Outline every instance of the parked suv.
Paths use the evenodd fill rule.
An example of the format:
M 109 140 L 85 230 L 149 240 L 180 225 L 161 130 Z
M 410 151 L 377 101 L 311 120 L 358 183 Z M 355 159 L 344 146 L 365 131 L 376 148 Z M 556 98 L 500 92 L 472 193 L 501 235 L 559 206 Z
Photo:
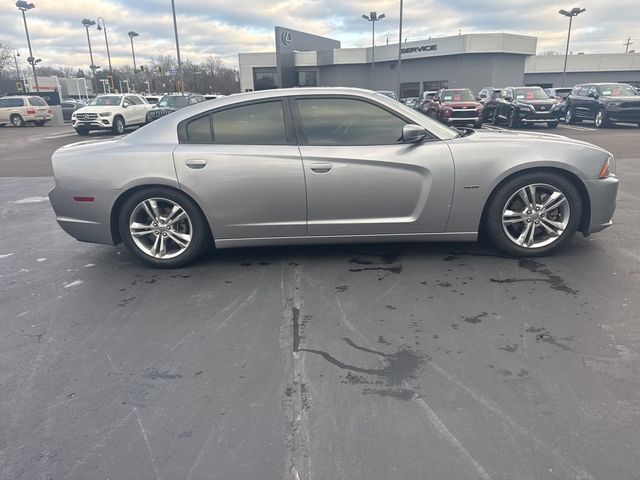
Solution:
M 76 111 L 72 114 L 71 121 L 73 127 L 79 135 L 88 135 L 91 130 L 112 130 L 114 134 L 122 134 L 127 127 L 146 124 L 146 113 L 153 107 L 142 96 L 135 94 L 125 94 L 121 95 L 105 94 L 96 97 L 91 104 Z
M 584 84 L 575 86 L 567 98 L 565 120 L 568 125 L 584 120 L 592 120 L 597 128 L 602 128 L 617 122 L 637 123 L 640 127 L 640 96 L 635 88 L 629 85 L 620 83 L 596 83 L 592 84 Z
M 146 122 L 150 122 L 167 115 L 175 111 L 190 105 L 196 104 L 205 101 L 204 95 L 189 93 L 172 94 L 164 95 L 146 114 Z
M 492 117 L 495 106 L 495 100 L 500 96 L 502 88 L 489 87 L 485 87 L 478 92 L 477 99 L 483 106 L 483 121 L 490 121 Z
M 28 123 L 32 123 L 38 126 L 42 126 L 53 117 L 50 107 L 43 98 L 36 96 L 7 96 L 0 99 L 0 127 L 6 124 L 10 124 L 16 127 L 21 127 Z
M 496 99 L 494 111 L 492 118 L 492 123 L 496 125 L 505 120 L 510 128 L 515 128 L 522 124 L 541 123 L 546 123 L 549 128 L 555 128 L 559 125 L 560 109 L 560 103 L 555 99 L 550 98 L 541 87 L 507 87 L 502 90 L 500 97 Z
M 473 124 L 476 128 L 480 128 L 483 122 L 482 115 L 482 104 L 476 101 L 472 92 L 468 89 L 440 89 L 428 108 L 427 114 L 446 124 Z

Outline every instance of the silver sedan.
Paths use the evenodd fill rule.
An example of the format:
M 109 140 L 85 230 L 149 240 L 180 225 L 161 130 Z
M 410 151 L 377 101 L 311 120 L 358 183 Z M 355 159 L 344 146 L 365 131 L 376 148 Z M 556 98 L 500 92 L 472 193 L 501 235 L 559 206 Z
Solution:
M 513 256 L 543 256 L 566 244 L 577 230 L 587 235 L 609 227 L 615 209 L 618 186 L 613 155 L 599 147 L 556 135 L 451 129 L 383 95 L 364 90 L 340 88 L 309 88 L 272 90 L 235 95 L 187 107 L 119 139 L 78 143 L 60 148 L 52 157 L 56 183 L 49 196 L 60 226 L 77 240 L 113 245 L 123 242 L 136 257 L 155 267 L 183 266 L 213 245 L 218 248 L 273 245 L 403 241 L 475 241 L 482 230 L 498 248 Z

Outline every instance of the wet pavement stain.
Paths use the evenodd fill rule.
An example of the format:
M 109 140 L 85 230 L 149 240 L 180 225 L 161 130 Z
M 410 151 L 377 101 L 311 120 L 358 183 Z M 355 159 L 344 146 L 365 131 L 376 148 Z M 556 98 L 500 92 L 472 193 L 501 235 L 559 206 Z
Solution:
M 148 369 L 142 375 L 143 378 L 154 380 L 160 379 L 161 380 L 170 380 L 182 378 L 182 374 L 173 374 L 166 370 L 162 372 L 154 368 Z
M 344 383 L 363 384 L 388 387 L 384 389 L 372 388 L 366 389 L 362 394 L 376 394 L 382 396 L 388 396 L 404 400 L 411 400 L 417 394 L 413 390 L 409 390 L 401 385 L 410 380 L 415 380 L 419 370 L 430 358 L 426 355 L 414 351 L 405 345 L 395 352 L 389 353 L 371 349 L 358 345 L 347 337 L 343 337 L 343 341 L 352 348 L 376 356 L 383 364 L 376 367 L 363 367 L 346 363 L 327 352 L 311 348 L 301 348 L 300 343 L 303 336 L 301 331 L 300 312 L 299 307 L 292 307 L 293 342 L 292 346 L 293 352 L 303 352 L 318 355 L 331 364 L 342 370 L 346 370 L 347 374 L 343 377 Z M 387 341 L 380 337 L 383 343 Z
M 349 287 L 346 285 L 335 286 L 335 291 L 338 293 L 343 293 L 347 291 Z
M 487 317 L 489 313 L 485 312 L 472 316 L 468 317 L 461 316 L 461 318 L 463 318 L 465 322 L 473 324 L 477 324 L 482 322 L 482 319 Z
M 557 347 L 565 351 L 576 352 L 573 348 L 561 342 L 547 331 L 546 328 L 542 327 L 537 328 L 535 327 L 529 327 L 526 331 L 527 333 L 536 333 L 535 340 L 538 343 L 548 343 Z M 567 341 L 572 340 L 572 337 L 561 337 L 560 340 Z
M 368 258 L 351 258 L 349 261 L 350 264 L 363 265 L 365 266 L 358 268 L 350 268 L 349 271 L 355 273 L 370 271 L 388 272 L 380 276 L 376 279 L 380 281 L 389 276 L 389 274 L 398 274 L 402 273 L 403 269 L 402 265 L 392 265 L 400 260 L 400 256 L 397 254 L 385 254 L 367 253 L 351 252 L 354 254 L 363 257 L 370 257 Z M 369 258 L 374 256 L 375 260 Z
M 521 283 L 530 282 L 545 282 L 549 284 L 551 288 L 569 295 L 577 296 L 579 291 L 568 286 L 566 282 L 561 276 L 554 273 L 542 263 L 531 259 L 521 259 L 518 261 L 520 267 L 533 273 L 538 273 L 544 275 L 545 278 L 525 279 L 511 277 L 513 278 L 500 279 L 490 278 L 490 282 L 501 284 Z

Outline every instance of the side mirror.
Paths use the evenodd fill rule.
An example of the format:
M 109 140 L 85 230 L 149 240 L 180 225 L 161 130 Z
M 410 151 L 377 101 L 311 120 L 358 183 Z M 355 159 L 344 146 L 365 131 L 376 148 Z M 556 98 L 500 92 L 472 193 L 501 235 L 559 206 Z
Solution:
M 420 141 L 425 138 L 427 134 L 426 130 L 422 127 L 417 125 L 412 124 L 408 124 L 403 127 L 402 136 L 404 143 L 415 143 Z
M 130 104 L 128 102 L 124 102 L 122 106 L 124 107 L 122 108 L 127 108 Z

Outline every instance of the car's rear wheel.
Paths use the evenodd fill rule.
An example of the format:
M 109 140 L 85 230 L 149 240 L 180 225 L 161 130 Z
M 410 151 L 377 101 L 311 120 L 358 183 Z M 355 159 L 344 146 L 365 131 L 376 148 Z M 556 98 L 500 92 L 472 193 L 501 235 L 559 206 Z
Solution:
M 10 117 L 10 121 L 13 126 L 16 127 L 22 127 L 26 125 L 22 116 L 17 114 L 15 114 Z
M 189 197 L 178 191 L 161 187 L 154 187 L 137 192 L 125 201 L 119 214 L 119 230 L 123 242 L 133 255 L 148 265 L 160 268 L 173 268 L 180 267 L 194 260 L 203 253 L 207 246 L 210 237 L 207 223 L 196 204 Z
M 39 120 L 34 122 L 36 126 L 40 127 L 45 125 L 45 121 Z
M 607 127 L 609 122 L 608 123 L 607 115 L 604 109 L 600 108 L 596 114 L 594 121 L 594 124 L 596 128 L 602 128 Z
M 514 128 L 518 127 L 518 120 L 516 111 L 514 108 L 510 109 L 508 114 L 507 117 L 507 123 L 509 128 Z
M 520 257 L 548 255 L 571 239 L 579 226 L 582 215 L 582 205 L 577 188 L 565 177 L 556 173 L 535 172 L 516 176 L 503 183 L 492 195 L 486 214 L 485 229 L 494 246 L 509 254 Z
M 114 119 L 112 129 L 113 133 L 117 135 L 120 135 L 124 133 L 125 127 L 124 119 L 119 116 Z

